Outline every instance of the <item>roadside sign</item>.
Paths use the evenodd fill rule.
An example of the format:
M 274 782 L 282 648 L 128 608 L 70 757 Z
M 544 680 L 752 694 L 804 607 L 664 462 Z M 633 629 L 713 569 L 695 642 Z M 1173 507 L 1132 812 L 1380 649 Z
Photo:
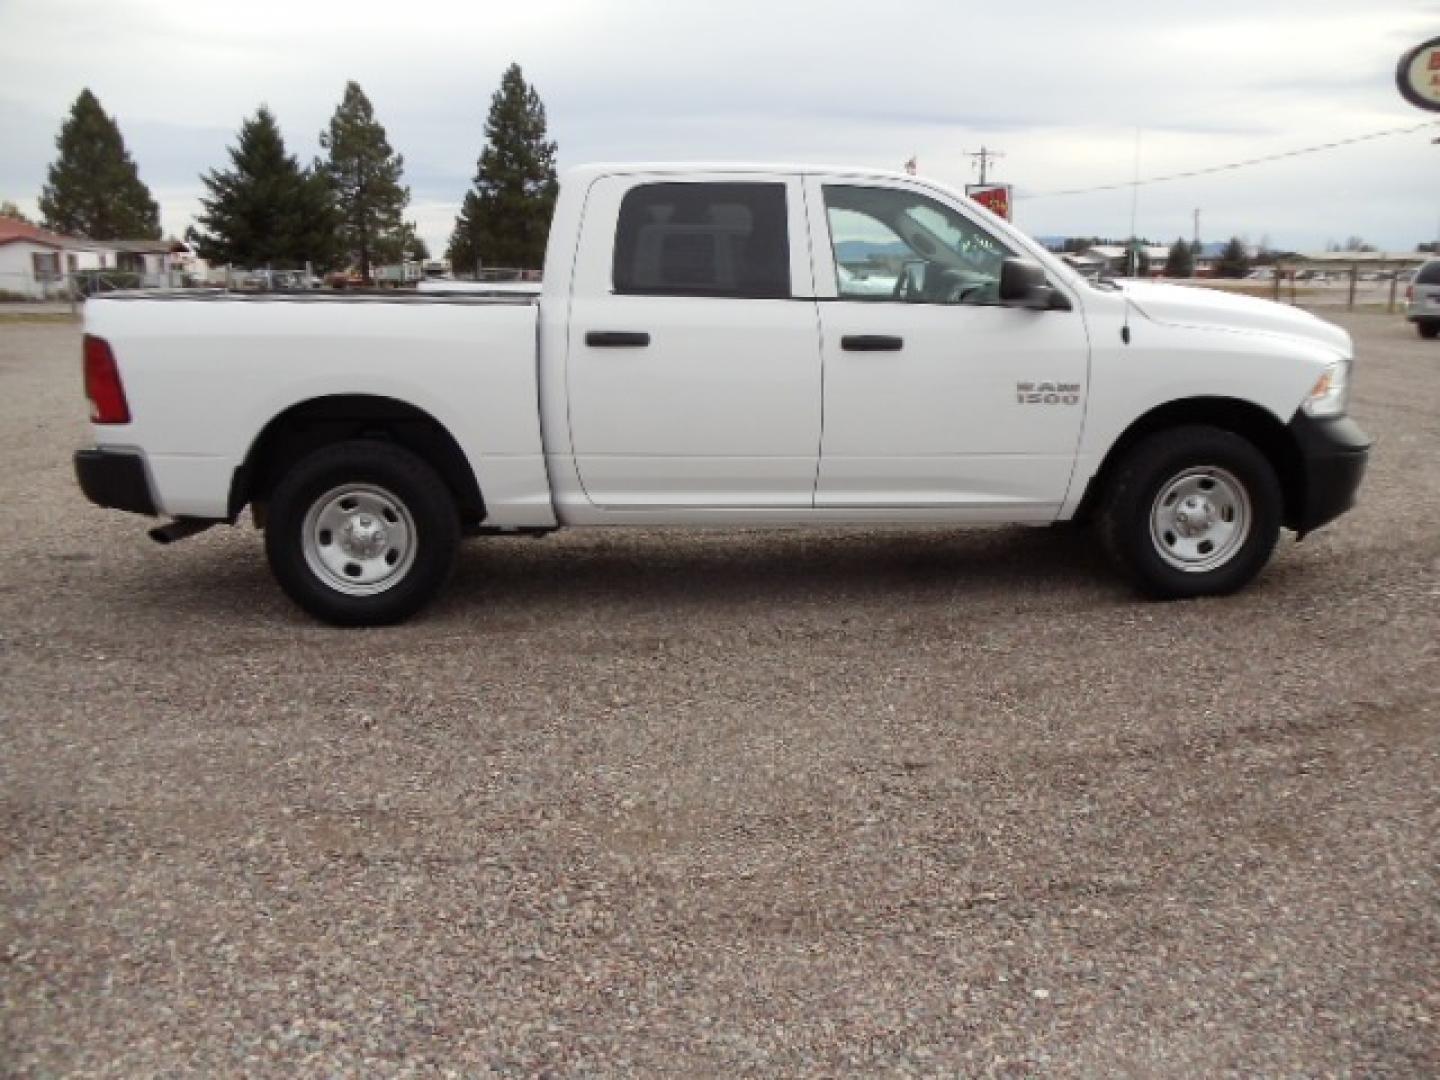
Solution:
M 1440 112 L 1440 37 L 1435 37 L 1408 51 L 1401 57 L 1396 75 L 1397 84 L 1401 94 L 1412 104 L 1420 108 Z
M 1012 220 L 1012 187 L 1008 184 L 966 184 L 966 194 L 992 212 L 1007 220 Z

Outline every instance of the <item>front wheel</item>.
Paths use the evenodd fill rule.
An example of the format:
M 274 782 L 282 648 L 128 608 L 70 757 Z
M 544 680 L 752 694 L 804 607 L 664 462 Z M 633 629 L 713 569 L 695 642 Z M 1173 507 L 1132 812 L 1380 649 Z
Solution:
M 1145 592 L 1161 599 L 1228 594 L 1246 585 L 1266 564 L 1277 541 L 1283 509 L 1282 493 L 1272 465 L 1253 444 L 1233 432 L 1197 424 L 1156 433 L 1135 444 L 1120 462 L 1109 483 L 1100 514 L 1101 535 L 1107 549 L 1124 572 Z
M 438 592 L 453 567 L 460 533 L 457 510 L 448 488 L 425 461 L 402 447 L 374 440 L 355 440 L 322 448 L 299 461 L 284 475 L 271 496 L 266 531 L 266 551 L 274 575 L 288 596 L 313 616 L 336 625 L 378 625 L 400 622 L 416 612 Z
M 1418 333 L 1421 338 L 1430 339 L 1436 338 L 1440 331 L 1440 322 L 1417 322 L 1417 329 Z

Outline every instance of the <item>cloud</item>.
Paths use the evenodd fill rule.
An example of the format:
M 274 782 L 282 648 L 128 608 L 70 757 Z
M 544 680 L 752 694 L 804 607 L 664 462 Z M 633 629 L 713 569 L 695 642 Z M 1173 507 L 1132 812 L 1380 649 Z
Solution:
M 442 248 L 481 147 L 488 103 L 508 62 L 519 61 L 545 101 L 562 161 L 771 159 L 896 167 L 916 153 L 925 173 L 958 186 L 971 177 L 969 152 L 982 142 L 1005 151 L 999 175 L 1032 192 L 1125 180 L 1132 170 L 1136 129 L 1141 130 L 1142 172 L 1153 175 L 1236 160 L 1425 119 L 1395 93 L 1392 70 L 1400 52 L 1440 24 L 1440 3 L 1310 1 L 1300 8 L 1216 0 L 1203 5 L 1033 3 L 1022 8 L 917 0 L 899 8 L 855 0 L 730 1 L 722 5 L 678 0 L 534 0 L 522 5 L 251 0 L 243 5 L 18 0 L 0 7 L 0 69 L 8 73 L 0 105 L 0 194 L 33 208 L 60 122 L 81 86 L 90 86 L 120 123 L 144 178 L 162 201 L 164 228 L 181 232 L 197 205 L 200 172 L 221 164 L 239 123 L 263 101 L 274 109 L 291 151 L 308 161 L 349 77 L 362 83 L 406 164 L 415 217 L 432 248 Z M 1197 205 L 1208 235 L 1268 233 L 1274 242 L 1307 248 L 1355 232 L 1385 246 L 1407 248 L 1434 233 L 1440 205 L 1432 189 L 1440 148 L 1410 136 L 1142 191 L 1139 228 L 1154 237 L 1186 232 Z M 1129 194 L 1119 193 L 1021 203 L 1021 223 L 1037 232 L 1116 233 L 1129 229 Z

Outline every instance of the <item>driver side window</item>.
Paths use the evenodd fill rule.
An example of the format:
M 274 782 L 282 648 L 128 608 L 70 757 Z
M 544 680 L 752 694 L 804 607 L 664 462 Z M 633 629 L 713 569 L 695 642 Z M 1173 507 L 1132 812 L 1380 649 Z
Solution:
M 961 214 L 928 197 L 902 189 L 825 184 L 824 191 L 839 293 L 842 299 L 947 304 L 998 305 L 998 286 L 1003 260 L 1015 253 Z

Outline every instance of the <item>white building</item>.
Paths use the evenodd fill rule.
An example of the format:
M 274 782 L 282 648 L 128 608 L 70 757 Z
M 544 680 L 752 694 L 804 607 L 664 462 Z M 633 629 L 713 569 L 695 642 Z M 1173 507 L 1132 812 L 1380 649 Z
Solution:
M 90 241 L 58 234 L 13 218 L 0 217 L 0 296 L 9 294 L 30 299 L 45 299 L 66 294 L 67 274 L 104 267 L 105 259 L 100 245 Z
M 208 268 L 182 240 L 94 241 L 56 233 L 17 219 L 0 216 L 0 299 L 7 294 L 32 300 L 65 297 L 75 275 L 90 272 L 104 279 L 78 282 L 82 294 L 109 288 L 163 288 L 180 286 L 205 277 Z
M 1129 247 L 1117 245 L 1096 245 L 1089 248 L 1083 253 L 1083 257 L 1101 266 L 1104 271 L 1122 276 L 1129 270 Z M 1151 276 L 1161 275 L 1169 250 L 1166 246 L 1141 246 L 1144 257 L 1148 263 Z
M 142 288 L 176 287 L 187 274 L 202 278 L 209 268 L 184 242 L 177 240 L 114 240 L 98 242 L 97 247 L 110 253 L 109 265 L 119 272 L 140 274 Z M 102 253 L 102 263 L 106 261 Z

